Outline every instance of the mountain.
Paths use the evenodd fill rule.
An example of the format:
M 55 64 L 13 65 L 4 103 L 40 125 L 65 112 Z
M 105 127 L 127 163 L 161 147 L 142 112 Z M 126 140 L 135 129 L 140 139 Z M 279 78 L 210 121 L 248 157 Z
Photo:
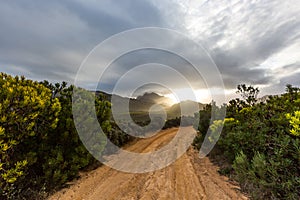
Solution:
M 183 111 L 182 115 L 187 116 L 193 116 L 195 113 L 204 108 L 205 104 L 204 104 L 189 100 L 185 101 L 172 105 L 172 100 L 169 98 L 158 94 L 153 92 L 149 93 L 145 93 L 141 95 L 136 98 L 132 98 L 124 97 L 118 95 L 97 91 L 96 94 L 101 95 L 103 99 L 110 101 L 113 105 L 113 109 L 115 113 L 121 116 L 127 113 L 128 105 L 129 103 L 129 111 L 132 118 L 139 120 L 149 120 L 149 109 L 154 105 L 159 105 L 163 107 L 166 111 L 168 119 L 179 117 L 181 116 L 181 110 Z M 196 106 L 196 110 L 194 109 Z
M 118 95 L 112 94 L 114 95 L 103 92 L 97 91 L 96 93 L 97 95 L 101 95 L 104 99 L 113 103 L 118 108 L 120 112 L 125 111 L 126 106 L 129 101 L 129 106 L 130 112 L 148 112 L 152 105 L 158 104 L 162 106 L 162 107 L 166 109 L 170 106 L 172 101 L 170 98 L 159 95 L 153 92 L 149 93 L 145 93 L 141 95 L 136 98 L 132 98 L 124 97 Z
M 152 92 L 150 93 L 145 93 L 142 95 L 137 97 L 136 100 L 142 102 L 156 104 L 162 105 L 164 107 L 168 107 L 172 105 L 172 100 L 170 98 L 163 96 L 157 94 L 157 93 Z
M 183 115 L 184 116 L 194 116 L 194 113 L 198 112 L 198 111 L 203 109 L 205 106 L 206 105 L 198 102 L 187 100 L 179 103 L 175 104 L 168 108 L 167 113 L 168 111 L 168 117 L 173 118 Z M 197 110 L 193 109 L 195 108 L 199 108 Z M 182 110 L 182 114 L 181 112 Z

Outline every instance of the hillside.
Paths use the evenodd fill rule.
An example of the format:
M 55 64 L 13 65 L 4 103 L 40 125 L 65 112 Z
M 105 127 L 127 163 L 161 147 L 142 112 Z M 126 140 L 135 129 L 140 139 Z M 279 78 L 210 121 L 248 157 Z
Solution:
M 205 104 L 200 103 L 188 100 L 187 101 L 183 101 L 179 103 L 175 104 L 168 108 L 168 115 L 170 118 L 174 118 L 180 116 L 180 115 L 187 116 L 193 116 L 195 112 L 194 107 L 195 108 L 196 107 L 200 108 L 196 111 L 197 112 L 205 107 Z M 182 114 L 181 112 L 182 109 Z
M 182 115 L 189 116 L 193 116 L 195 113 L 204 108 L 205 104 L 200 103 L 189 100 L 171 105 L 172 100 L 167 97 L 158 94 L 153 92 L 149 93 L 145 93 L 141 95 L 136 98 L 128 98 L 113 94 L 114 95 L 103 92 L 97 91 L 96 94 L 98 95 L 102 95 L 104 99 L 110 101 L 113 97 L 114 105 L 114 109 L 117 110 L 120 115 L 126 113 L 126 108 L 129 100 L 129 110 L 133 118 L 137 118 L 145 120 L 149 119 L 148 113 L 150 108 L 154 105 L 157 104 L 161 106 L 165 109 L 167 113 L 168 119 L 176 118 L 181 116 L 181 110 L 183 110 Z M 199 108 L 198 110 L 194 110 L 195 106 Z

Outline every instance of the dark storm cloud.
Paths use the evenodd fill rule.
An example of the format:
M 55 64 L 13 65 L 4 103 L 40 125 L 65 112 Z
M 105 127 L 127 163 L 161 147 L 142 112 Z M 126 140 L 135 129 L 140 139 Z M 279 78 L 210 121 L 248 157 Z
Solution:
M 296 52 L 288 50 L 291 46 L 300 47 L 300 7 L 297 0 L 279 1 L 274 0 L 242 1 L 227 0 L 198 2 L 177 0 L 169 1 L 160 1 L 156 0 L 148 1 L 133 0 L 111 1 L 56 0 L 50 1 L 17 1 L 2 1 L 0 8 L 0 66 L 0 70 L 12 74 L 23 74 L 34 79 L 48 79 L 58 81 L 66 80 L 72 81 L 82 61 L 93 48 L 102 41 L 112 35 L 133 28 L 149 26 L 172 28 L 192 38 L 204 46 L 218 67 L 224 80 L 227 89 L 235 88 L 240 82 L 263 85 L 275 84 L 273 89 L 278 90 L 279 86 L 289 81 L 296 82 L 296 77 L 290 74 L 291 69 L 295 70 L 299 69 L 299 65 L 288 66 L 292 61 L 280 62 L 275 60 L 279 53 L 285 52 L 287 56 Z M 113 63 L 102 85 L 103 89 L 111 90 L 120 76 L 128 70 L 137 65 L 153 62 L 169 65 L 181 72 L 200 89 L 205 87 L 204 82 L 197 77 L 187 61 L 178 57 L 162 51 L 155 52 L 141 51 L 136 53 L 128 54 Z M 173 38 L 163 41 L 158 35 L 156 40 L 162 43 L 167 43 L 175 50 L 181 51 L 201 61 L 204 56 Z M 159 79 L 167 79 L 176 87 L 181 87 L 175 77 L 170 77 L 159 74 L 137 74 L 141 79 L 145 76 L 154 76 Z M 266 61 L 275 59 L 272 63 L 276 66 L 276 70 L 263 66 Z M 93 85 L 93 79 L 87 77 L 86 86 Z M 113 51 L 119 46 L 113 46 L 107 51 Z M 214 80 L 215 76 L 202 78 Z M 124 41 L 125 44 L 132 41 Z
M 190 62 L 175 53 L 162 50 L 152 49 L 144 49 L 142 50 L 134 51 L 120 57 L 113 62 L 107 69 L 103 75 L 104 79 L 103 78 L 104 83 L 112 83 L 110 88 L 105 88 L 100 84 L 99 89 L 108 89 L 110 93 L 113 89 L 115 83 L 125 74 L 131 69 L 132 78 L 125 87 L 126 88 L 127 86 L 129 91 L 133 87 L 135 87 L 135 78 L 143 78 L 144 76 L 148 76 L 152 77 L 153 81 L 158 83 L 165 82 L 171 83 L 173 88 L 190 87 L 182 82 L 178 81 L 178 76 L 172 76 L 167 72 L 163 74 L 163 70 L 153 70 L 143 74 L 142 70 L 135 70 L 135 68 L 148 63 L 153 63 L 146 66 L 150 68 L 155 65 L 160 64 L 160 68 L 169 67 L 174 70 L 179 74 L 187 79 L 194 87 L 197 82 L 198 87 L 204 88 L 205 86 L 201 76 Z M 181 47 L 184 48 L 184 46 Z
M 25 75 L 38 79 L 43 78 L 53 79 L 55 75 L 64 74 L 66 80 L 71 80 L 75 74 L 81 62 L 93 47 L 106 38 L 121 31 L 142 26 L 164 26 L 164 19 L 160 17 L 158 10 L 149 2 L 145 1 L 129 0 L 115 2 L 111 1 L 88 2 L 88 1 L 28 1 L 5 1 L 1 3 L 0 10 L 0 64 L 11 68 L 9 71 L 15 74 L 25 73 Z M 18 72 L 17 68 L 23 68 L 23 70 Z M 59 80 L 60 78 L 54 79 Z

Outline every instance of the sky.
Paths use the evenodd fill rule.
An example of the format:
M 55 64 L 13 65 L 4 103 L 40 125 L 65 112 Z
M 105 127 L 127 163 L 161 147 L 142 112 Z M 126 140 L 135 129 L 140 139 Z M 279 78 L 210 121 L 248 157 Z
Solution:
M 299 0 L 201 0 L 171 0 L 167 1 L 151 0 L 132 0 L 112 1 L 80 0 L 24 1 L 18 0 L 10 1 L 0 0 L 0 71 L 13 75 L 24 75 L 28 78 L 36 80 L 49 80 L 53 82 L 67 81 L 72 84 L 83 61 L 97 45 L 116 34 L 136 28 L 155 27 L 170 29 L 183 34 L 204 48 L 217 67 L 224 83 L 226 98 L 229 99 L 236 96 L 235 89 L 238 84 L 245 83 L 259 87 L 261 91 L 260 96 L 283 93 L 287 83 L 300 87 L 300 5 Z M 105 77 L 98 83 L 99 89 L 109 92 L 113 91 L 116 84 L 123 75 L 137 66 L 149 63 L 158 63 L 169 66 L 185 77 L 191 84 L 198 100 L 206 103 L 211 100 L 208 89 L 216 91 L 220 89 L 218 85 L 207 86 L 205 79 L 213 80 L 215 76 L 197 78 L 194 74 L 190 63 L 174 54 L 165 51 L 149 49 L 144 49 L 137 51 L 133 51 L 114 60 L 105 72 Z M 159 87 L 150 84 L 138 87 L 140 92 L 153 90 L 170 97 L 170 92 L 175 91 L 184 99 L 193 98 L 186 92 L 189 86 L 180 82 L 178 78 L 167 70 L 158 74 L 149 64 L 144 66 L 144 71 L 134 70 L 128 81 L 123 83 L 121 89 L 118 90 L 121 95 L 129 95 L 133 88 L 137 88 L 135 80 L 148 80 L 150 76 L 157 82 L 163 81 L 168 83 L 168 87 Z M 156 41 L 163 43 L 196 58 L 203 56 L 197 51 L 174 38 L 162 38 L 158 35 Z M 86 82 L 81 86 L 89 89 L 98 79 L 93 77 L 94 71 L 86 73 Z M 92 70 L 102 70 L 101 60 L 97 60 L 97 67 Z M 115 51 L 120 47 L 116 44 L 106 51 Z M 133 41 L 124 41 L 125 46 Z M 142 38 L 136 37 L 137 41 Z

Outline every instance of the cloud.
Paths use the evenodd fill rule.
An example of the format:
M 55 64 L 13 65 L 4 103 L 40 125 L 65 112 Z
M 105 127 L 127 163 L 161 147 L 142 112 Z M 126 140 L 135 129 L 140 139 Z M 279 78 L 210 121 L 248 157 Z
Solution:
M 300 6 L 294 1 L 285 1 L 287 2 L 268 0 L 270 1 L 229 1 L 210 1 L 200 5 L 195 12 L 192 8 L 188 9 L 191 14 L 186 20 L 187 25 L 194 36 L 194 38 L 204 45 L 209 51 L 224 77 L 227 87 L 232 88 L 242 81 L 254 84 L 266 84 L 271 83 L 274 77 L 268 75 L 269 69 L 259 68 L 259 65 L 273 55 L 294 44 L 300 42 L 299 32 L 300 28 Z
M 267 85 L 266 87 L 262 88 L 262 93 L 265 94 L 277 94 L 284 93 L 287 84 L 290 84 L 297 87 L 300 87 L 300 78 L 299 80 L 300 74 L 300 62 L 297 62 L 295 63 L 283 66 L 279 68 L 274 71 L 275 74 L 279 74 L 282 76 L 277 76 L 275 80 L 274 78 L 272 85 Z
M 52 73 L 62 74 L 66 75 L 65 79 L 69 80 L 73 78 L 81 62 L 93 47 L 108 37 L 121 31 L 142 26 L 164 26 L 164 20 L 156 8 L 151 3 L 146 1 L 141 4 L 141 1 L 127 0 L 116 3 L 112 1 L 62 1 L 36 2 L 30 0 L 26 2 L 21 1 L 7 2 L 2 3 L 0 9 L 0 65 L 9 66 L 16 69 L 16 66 L 23 68 L 30 76 L 38 79 L 43 78 L 53 78 Z M 20 74 L 16 70 L 9 70 Z
M 300 6 L 297 0 L 280 1 L 276 0 L 255 0 L 243 1 L 239 0 L 201 1 L 185 1 L 181 0 L 163 1 L 154 0 L 150 1 L 130 0 L 114 1 L 74 0 L 39 2 L 30 0 L 24 1 L 3 1 L 0 8 L 0 65 L 1 71 L 17 75 L 23 74 L 31 78 L 40 80 L 45 79 L 56 81 L 66 80 L 72 82 L 77 71 L 82 61 L 95 46 L 110 36 L 125 30 L 141 27 L 154 26 L 174 29 L 192 38 L 207 50 L 221 72 L 225 85 L 228 90 L 235 88 L 237 84 L 244 82 L 265 87 L 265 93 L 272 91 L 280 91 L 287 82 L 297 83 L 297 78 L 299 66 L 300 30 Z M 111 90 L 120 76 L 137 65 L 154 62 L 171 66 L 189 79 L 198 90 L 206 87 L 203 79 L 199 78 L 186 60 L 167 52 L 147 50 L 125 54 L 114 62 L 111 67 L 106 73 L 106 78 L 102 84 L 103 89 Z M 205 63 L 202 55 L 173 38 L 162 39 L 158 35 L 157 40 L 189 55 Z M 147 73 L 149 74 L 137 73 L 140 78 L 152 76 L 160 80 L 167 79 L 173 87 L 182 88 L 176 77 L 167 76 L 162 73 Z M 86 86 L 94 85 L 87 73 Z M 118 46 L 113 46 L 107 51 L 114 51 Z M 129 87 L 135 83 L 128 83 L 124 88 Z M 205 78 L 214 80 L 214 76 Z M 100 60 L 97 65 L 101 66 Z M 294 69 L 296 75 L 292 74 Z

